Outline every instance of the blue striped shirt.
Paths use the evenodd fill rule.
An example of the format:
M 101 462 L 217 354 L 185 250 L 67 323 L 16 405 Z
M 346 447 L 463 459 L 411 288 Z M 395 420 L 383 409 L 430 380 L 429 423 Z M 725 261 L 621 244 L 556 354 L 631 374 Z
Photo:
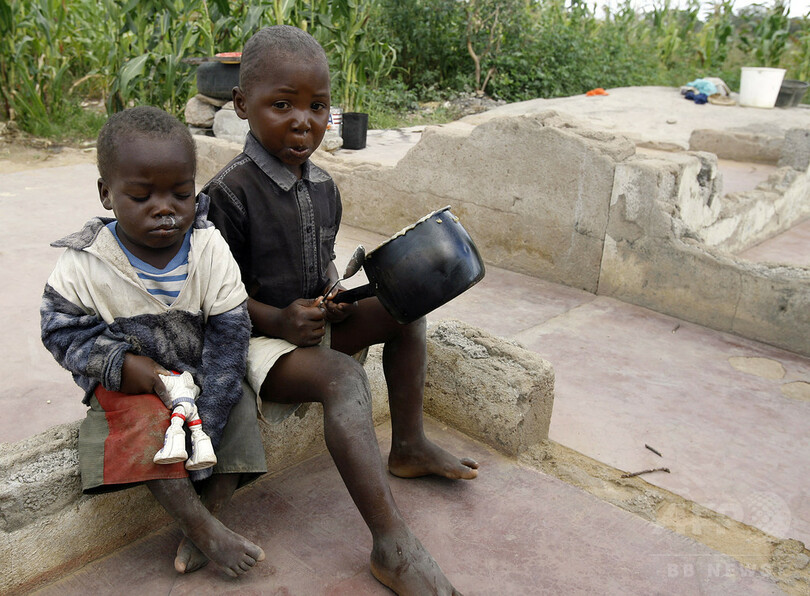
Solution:
M 180 292 L 188 276 L 188 259 L 190 247 L 191 228 L 187 233 L 179 251 L 163 269 L 159 269 L 143 261 L 134 255 L 124 246 L 116 232 L 116 222 L 112 222 L 106 225 L 113 234 L 130 263 L 136 271 L 138 277 L 148 292 L 166 305 L 171 305 Z

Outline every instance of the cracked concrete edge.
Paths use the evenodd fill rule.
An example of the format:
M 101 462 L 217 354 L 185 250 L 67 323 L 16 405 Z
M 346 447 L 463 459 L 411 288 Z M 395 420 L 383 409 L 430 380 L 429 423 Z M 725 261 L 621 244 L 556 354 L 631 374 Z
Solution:
M 431 416 L 468 435 L 504 453 L 514 456 L 526 451 L 538 442 L 547 439 L 554 398 L 554 372 L 551 364 L 535 353 L 525 349 L 515 342 L 492 335 L 478 328 L 454 319 L 444 319 L 428 327 L 428 367 L 424 398 L 424 411 Z
M 602 500 L 662 527 L 701 543 L 734 559 L 745 568 L 760 572 L 772 578 L 782 590 L 791 595 L 803 596 L 810 592 L 810 551 L 798 540 L 777 538 L 761 530 L 714 511 L 676 494 L 651 484 L 640 477 L 622 478 L 624 472 L 550 440 L 546 440 L 532 447 L 518 457 L 519 463 L 546 473 L 581 489 Z

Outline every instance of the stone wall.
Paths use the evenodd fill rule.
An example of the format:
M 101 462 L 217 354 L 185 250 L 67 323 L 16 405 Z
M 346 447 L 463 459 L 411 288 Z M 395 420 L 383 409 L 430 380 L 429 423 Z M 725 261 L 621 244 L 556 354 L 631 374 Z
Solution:
M 631 160 L 617 166 L 598 292 L 722 331 L 727 331 L 810 356 L 810 338 L 806 332 L 810 323 L 810 269 L 751 263 L 705 245 L 682 220 L 672 202 L 672 184 L 657 161 Z
M 810 291 L 807 269 L 774 265 L 754 265 L 732 255 L 787 229 L 810 214 L 810 130 L 790 129 L 780 143 L 779 170 L 765 183 L 750 191 L 723 195 L 716 154 L 700 151 L 660 154 L 654 157 L 635 154 L 635 145 L 624 137 L 589 130 L 550 110 L 534 115 L 494 118 L 477 125 L 461 122 L 426 129 L 420 141 L 394 167 L 346 160 L 319 151 L 313 159 L 332 174 L 342 191 L 345 223 L 389 235 L 448 203 L 471 235 L 488 264 L 621 299 L 723 331 L 732 332 L 810 356 L 810 341 L 803 334 Z M 225 143 L 226 152 L 211 171 L 223 166 L 240 147 Z
M 20 593 L 54 579 L 143 536 L 171 521 L 144 487 L 95 496 L 81 495 L 76 447 L 79 421 L 58 426 L 18 443 L 0 445 L 0 594 Z M 425 412 L 505 453 L 517 456 L 547 438 L 553 399 L 553 372 L 550 365 L 534 353 L 457 321 L 443 321 L 429 327 L 428 349 L 430 356 L 425 395 Z M 322 434 L 322 411 L 319 405 L 304 406 L 282 423 L 271 427 L 261 425 L 270 476 L 325 450 Z M 375 424 L 388 418 L 387 397 L 382 371 L 380 347 L 373 348 L 365 367 L 371 383 Z
M 717 157 L 733 158 L 728 147 L 737 147 L 735 142 L 740 133 L 725 133 L 721 131 L 694 131 L 693 142 L 698 133 L 711 134 L 719 146 L 715 148 L 711 143 L 706 150 L 667 155 L 656 159 L 644 158 L 664 176 L 671 178 L 666 185 L 658 184 L 657 197 L 675 208 L 674 215 L 681 220 L 687 234 L 709 247 L 733 254 L 741 252 L 789 228 L 810 215 L 810 178 L 807 174 L 810 161 L 810 130 L 792 129 L 760 150 L 768 149 L 768 160 L 761 157 L 750 161 L 778 163 L 779 167 L 767 180 L 756 187 L 742 192 L 723 194 L 723 181 L 718 170 Z
M 692 132 L 689 142 L 689 149 L 693 151 L 703 151 L 713 153 L 718 157 L 735 161 L 772 164 L 776 164 L 780 159 L 783 137 L 771 132 L 726 131 L 713 129 L 697 129 Z
M 810 179 L 807 172 L 786 165 L 758 189 L 724 196 L 716 156 L 705 152 L 670 153 L 653 158 L 637 155 L 627 139 L 585 130 L 553 112 L 531 116 L 493 119 L 477 126 L 461 123 L 427 130 L 423 138 L 394 168 L 341 163 L 338 157 L 327 157 L 324 165 L 338 181 L 346 207 L 344 222 L 387 234 L 437 207 L 450 203 L 490 264 L 630 302 L 716 329 L 731 332 L 803 354 L 810 354 L 810 339 L 801 330 L 807 328 L 810 297 L 810 273 L 804 268 L 752 264 L 732 254 L 783 231 L 810 214 Z M 794 132 L 790 152 L 809 137 Z

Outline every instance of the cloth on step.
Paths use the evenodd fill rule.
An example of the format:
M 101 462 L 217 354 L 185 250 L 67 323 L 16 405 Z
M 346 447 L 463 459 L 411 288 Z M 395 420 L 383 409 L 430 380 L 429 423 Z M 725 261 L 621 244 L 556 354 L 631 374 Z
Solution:
M 703 78 L 699 78 L 686 84 L 686 88 L 687 87 L 695 89 L 699 93 L 705 94 L 707 97 L 714 94 L 718 92 L 717 86 L 711 81 Z
M 707 103 L 708 99 L 707 95 L 704 93 L 698 93 L 694 91 L 690 90 L 684 94 L 685 99 L 691 100 L 698 104 L 703 104 Z

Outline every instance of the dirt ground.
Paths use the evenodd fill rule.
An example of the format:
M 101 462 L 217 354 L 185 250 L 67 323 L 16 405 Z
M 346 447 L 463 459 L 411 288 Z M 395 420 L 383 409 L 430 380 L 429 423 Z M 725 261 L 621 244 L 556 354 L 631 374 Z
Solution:
M 95 161 L 95 147 L 89 147 L 83 148 L 57 145 L 44 140 L 25 137 L 9 137 L 0 135 L 0 174 L 10 173 L 44 167 L 56 167 L 84 163 L 91 163 Z

